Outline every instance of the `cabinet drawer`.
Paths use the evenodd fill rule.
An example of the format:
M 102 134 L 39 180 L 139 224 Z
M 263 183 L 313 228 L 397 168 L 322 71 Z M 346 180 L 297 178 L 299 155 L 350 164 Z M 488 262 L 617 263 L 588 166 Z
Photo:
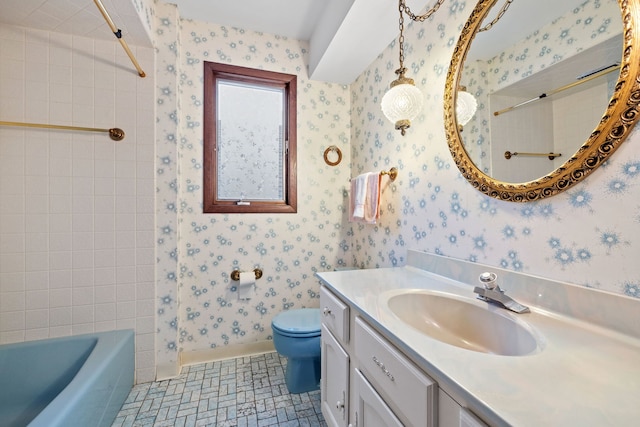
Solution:
M 359 363 L 359 367 L 367 379 L 374 387 L 396 411 L 396 415 L 412 427 L 435 427 L 437 384 L 416 367 L 383 337 L 364 322 L 361 318 L 357 316 L 355 324 L 355 356 Z
M 342 344 L 346 344 L 349 340 L 349 307 L 342 302 L 327 289 L 323 286 L 320 290 L 320 306 L 322 314 L 322 322 L 334 335 Z

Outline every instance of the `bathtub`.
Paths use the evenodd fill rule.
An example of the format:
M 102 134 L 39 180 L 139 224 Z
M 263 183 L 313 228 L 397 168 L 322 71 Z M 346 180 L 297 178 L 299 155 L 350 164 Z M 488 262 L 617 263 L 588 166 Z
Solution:
M 0 346 L 0 426 L 54 427 L 59 426 L 111 426 L 133 385 L 134 379 L 134 334 L 132 329 L 10 344 Z

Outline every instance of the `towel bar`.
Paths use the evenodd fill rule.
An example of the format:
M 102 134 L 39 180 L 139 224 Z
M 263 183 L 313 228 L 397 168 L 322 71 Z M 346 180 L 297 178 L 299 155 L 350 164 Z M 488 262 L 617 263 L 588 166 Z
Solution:
M 384 171 L 384 170 L 379 173 L 382 175 L 389 175 L 389 179 L 390 178 L 392 182 L 393 180 L 394 182 L 397 177 L 398 173 L 398 169 L 396 167 L 392 167 L 389 171 Z
M 398 175 L 398 169 L 395 167 L 393 167 L 388 170 L 389 171 L 384 170 L 380 171 L 380 175 L 388 175 L 391 181 L 395 181 Z

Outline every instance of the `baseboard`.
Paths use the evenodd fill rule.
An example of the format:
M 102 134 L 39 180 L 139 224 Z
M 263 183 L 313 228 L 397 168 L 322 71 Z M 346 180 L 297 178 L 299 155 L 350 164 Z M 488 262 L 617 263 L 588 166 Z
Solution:
M 242 357 L 274 352 L 275 350 L 272 340 L 266 340 L 247 344 L 230 345 L 218 348 L 191 351 L 189 352 L 182 352 L 180 355 L 180 365 L 185 366 Z
M 157 365 L 156 370 L 156 381 L 161 381 L 175 378 L 180 375 L 181 368 L 177 362 L 176 363 L 166 364 L 161 364 Z

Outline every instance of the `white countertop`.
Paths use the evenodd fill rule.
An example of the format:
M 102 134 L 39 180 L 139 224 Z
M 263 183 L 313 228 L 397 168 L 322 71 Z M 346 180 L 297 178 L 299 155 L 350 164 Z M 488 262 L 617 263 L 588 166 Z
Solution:
M 415 267 L 408 267 L 326 272 L 316 274 L 325 284 L 356 309 L 372 324 L 388 334 L 388 338 L 434 378 L 444 390 L 460 396 L 467 401 L 473 411 L 495 425 L 534 426 L 614 426 L 619 427 L 640 425 L 640 339 L 533 305 L 528 301 L 517 300 L 531 307 L 531 313 L 517 314 L 505 311 L 530 325 L 540 338 L 541 350 L 525 356 L 502 356 L 471 351 L 440 342 L 408 326 L 393 314 L 387 306 L 385 293 L 399 289 L 427 289 L 455 294 L 474 300 L 473 283 L 461 283 Z M 640 308 L 640 302 L 625 300 L 625 308 Z

